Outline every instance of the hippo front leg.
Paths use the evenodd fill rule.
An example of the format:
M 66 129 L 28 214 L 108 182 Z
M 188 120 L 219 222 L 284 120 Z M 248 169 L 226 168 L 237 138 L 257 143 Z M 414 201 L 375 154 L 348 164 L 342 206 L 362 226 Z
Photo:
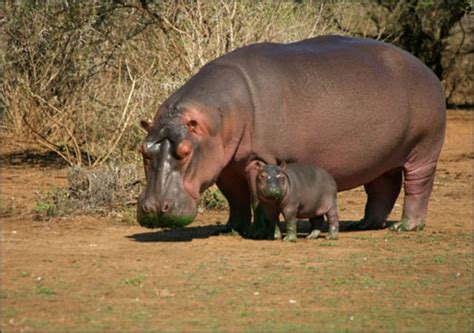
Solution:
M 284 212 L 283 216 L 284 215 L 286 223 L 286 235 L 283 239 L 283 241 L 290 242 L 296 242 L 297 240 L 297 221 L 296 214 L 285 214 Z
M 227 223 L 221 232 L 225 233 L 234 230 L 243 236 L 247 236 L 250 228 L 251 218 L 251 196 L 245 175 L 244 177 L 231 170 L 224 170 L 216 183 L 219 188 L 228 202 L 229 206 L 229 217 Z

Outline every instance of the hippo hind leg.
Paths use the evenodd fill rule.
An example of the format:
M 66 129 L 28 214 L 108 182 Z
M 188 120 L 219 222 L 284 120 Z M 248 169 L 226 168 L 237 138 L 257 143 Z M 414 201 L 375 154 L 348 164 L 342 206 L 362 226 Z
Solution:
M 403 212 L 401 221 L 391 226 L 391 230 L 396 231 L 418 231 L 423 229 L 424 227 L 427 214 L 429 200 L 433 186 L 436 167 L 436 162 L 431 162 L 419 167 L 415 167 L 409 164 L 404 166 L 404 190 L 405 194 L 404 201 Z
M 357 230 L 380 229 L 385 227 L 386 220 L 392 210 L 396 200 L 400 192 L 403 178 L 401 169 L 395 169 L 383 174 L 371 182 L 364 186 L 367 194 L 367 202 L 365 208 L 364 219 L 348 228 L 351 230 Z
M 311 230 L 310 234 L 305 238 L 309 239 L 317 239 L 319 236 L 324 226 L 325 221 L 324 220 L 324 216 L 318 216 L 309 219 L 311 224 Z

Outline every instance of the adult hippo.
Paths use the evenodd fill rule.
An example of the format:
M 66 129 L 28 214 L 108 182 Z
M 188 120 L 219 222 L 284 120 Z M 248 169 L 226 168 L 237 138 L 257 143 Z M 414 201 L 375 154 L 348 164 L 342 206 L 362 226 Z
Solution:
M 337 36 L 323 36 L 289 44 L 261 43 L 237 49 L 207 64 L 161 105 L 152 123 L 142 122 L 148 133 L 141 148 L 148 183 L 138 200 L 138 222 L 147 227 L 187 225 L 195 218 L 199 195 L 215 182 L 229 202 L 230 212 L 227 227 L 245 233 L 250 228 L 251 206 L 255 203 L 255 161 L 275 164 L 283 161 L 311 163 L 328 170 L 337 182 L 338 192 L 364 185 L 368 198 L 360 228 L 378 228 L 383 226 L 399 194 L 403 181 L 405 194 L 402 220 L 392 227 L 396 230 L 419 230 L 424 226 L 438 158 L 444 138 L 446 113 L 444 93 L 438 79 L 420 60 L 396 47 L 379 41 Z

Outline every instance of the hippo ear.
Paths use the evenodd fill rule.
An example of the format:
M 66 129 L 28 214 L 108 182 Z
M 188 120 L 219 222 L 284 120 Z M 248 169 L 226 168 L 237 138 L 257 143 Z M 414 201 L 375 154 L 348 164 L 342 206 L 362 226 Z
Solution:
M 283 172 L 285 171 L 287 167 L 287 163 L 284 161 L 282 161 L 279 167 L 280 167 L 281 171 Z
M 199 136 L 209 135 L 209 130 L 208 125 L 205 116 L 200 113 L 190 109 L 186 109 L 182 115 L 181 122 L 187 129 L 190 133 Z
M 260 172 L 266 164 L 264 162 L 257 160 L 256 162 L 255 160 L 255 165 L 258 173 L 259 172 Z
M 149 132 L 151 128 L 151 122 L 146 120 L 141 120 L 140 123 L 141 127 L 147 132 Z

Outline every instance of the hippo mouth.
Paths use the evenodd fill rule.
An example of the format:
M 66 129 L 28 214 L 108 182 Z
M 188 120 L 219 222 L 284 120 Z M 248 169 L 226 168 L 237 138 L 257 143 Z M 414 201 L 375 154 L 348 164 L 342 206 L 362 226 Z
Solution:
M 265 190 L 263 194 L 265 198 L 273 200 L 279 200 L 283 198 L 283 195 L 281 191 L 275 190 L 267 190 L 266 192 Z
M 155 228 L 178 228 L 183 227 L 192 223 L 196 216 L 196 214 L 192 215 L 180 215 L 182 216 L 165 214 L 149 213 L 144 213 L 137 209 L 137 219 L 139 224 L 144 227 L 152 229 Z

